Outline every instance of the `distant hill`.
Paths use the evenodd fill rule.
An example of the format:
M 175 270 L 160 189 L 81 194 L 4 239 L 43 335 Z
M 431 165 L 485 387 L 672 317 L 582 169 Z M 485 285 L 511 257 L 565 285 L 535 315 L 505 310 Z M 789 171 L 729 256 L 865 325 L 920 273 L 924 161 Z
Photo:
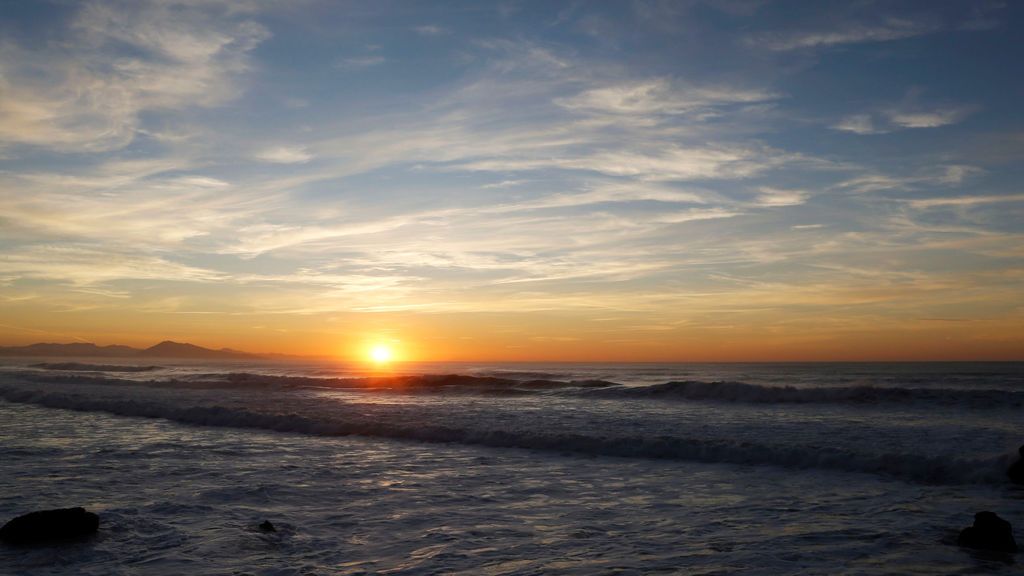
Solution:
M 139 356 L 173 358 L 200 358 L 204 359 L 219 358 L 253 358 L 258 356 L 256 355 L 225 348 L 217 350 L 202 347 L 187 343 L 181 343 L 170 341 L 164 341 L 140 352 Z
M 40 343 L 24 346 L 0 347 L 0 356 L 78 357 L 93 357 L 120 358 L 143 357 L 211 359 L 247 359 L 260 358 L 260 355 L 242 352 L 225 348 L 218 350 L 210 349 L 187 343 L 181 343 L 170 341 L 164 341 L 149 348 L 141 349 L 120 345 L 100 346 L 90 343 Z

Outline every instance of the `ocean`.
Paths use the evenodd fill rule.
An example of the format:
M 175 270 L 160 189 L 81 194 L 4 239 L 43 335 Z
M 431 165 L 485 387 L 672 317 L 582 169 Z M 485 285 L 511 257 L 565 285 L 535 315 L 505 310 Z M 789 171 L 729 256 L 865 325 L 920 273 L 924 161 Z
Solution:
M 1024 363 L 592 364 L 403 364 L 386 373 L 330 362 L 145 360 L 6 358 L 0 364 L 0 522 L 34 510 L 82 505 L 101 516 L 100 532 L 91 539 L 43 548 L 0 547 L 0 574 L 308 575 L 333 574 L 1020 574 L 1024 569 L 1015 556 L 956 547 L 956 535 L 981 510 L 992 510 L 1016 526 L 1018 539 L 1024 538 L 1024 488 L 1009 484 L 1004 472 L 1024 440 Z M 273 522 L 277 532 L 260 531 L 263 520 Z

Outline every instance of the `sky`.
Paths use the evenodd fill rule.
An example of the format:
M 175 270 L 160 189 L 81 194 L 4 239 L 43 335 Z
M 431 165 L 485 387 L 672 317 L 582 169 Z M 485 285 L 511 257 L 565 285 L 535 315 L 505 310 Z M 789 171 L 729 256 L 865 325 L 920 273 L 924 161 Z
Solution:
M 356 357 L 367 347 L 387 343 L 401 359 L 644 361 L 1024 359 L 1024 16 L 1024 2 L 777 1 L 461 2 L 212 1 L 34 2 L 0 1 L 0 345 L 45 341 L 145 345 L 168 339 L 254 351 Z

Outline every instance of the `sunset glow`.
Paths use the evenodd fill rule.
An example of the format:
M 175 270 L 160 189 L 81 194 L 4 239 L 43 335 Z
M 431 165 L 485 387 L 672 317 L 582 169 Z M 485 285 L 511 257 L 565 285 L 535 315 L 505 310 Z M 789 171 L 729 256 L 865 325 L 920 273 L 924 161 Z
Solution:
M 369 352 L 369 357 L 372 362 L 379 364 L 385 364 L 393 360 L 393 353 L 391 348 L 386 345 L 374 345 Z

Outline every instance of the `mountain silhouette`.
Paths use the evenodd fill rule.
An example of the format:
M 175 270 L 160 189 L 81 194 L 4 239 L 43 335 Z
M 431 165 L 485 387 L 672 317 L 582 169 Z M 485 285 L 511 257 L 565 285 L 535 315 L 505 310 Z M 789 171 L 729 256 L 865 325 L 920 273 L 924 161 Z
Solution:
M 0 347 L 0 356 L 80 357 L 95 357 L 120 358 L 143 357 L 211 359 L 250 359 L 262 357 L 258 355 L 224 348 L 217 350 L 203 347 L 188 343 L 181 343 L 167 340 L 145 349 L 141 349 L 120 345 L 98 346 L 92 343 L 39 343 L 23 346 Z
M 187 343 L 180 343 L 167 340 L 141 351 L 139 355 L 153 357 L 190 358 L 253 358 L 255 355 L 224 348 L 219 350 L 210 349 Z

